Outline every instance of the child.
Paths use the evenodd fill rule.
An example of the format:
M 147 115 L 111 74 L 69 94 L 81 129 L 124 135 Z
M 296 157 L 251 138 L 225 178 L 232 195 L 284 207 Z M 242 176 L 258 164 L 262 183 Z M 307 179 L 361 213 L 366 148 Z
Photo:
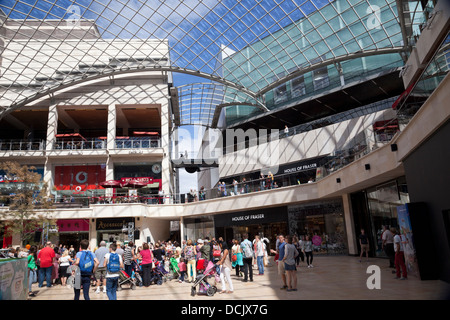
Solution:
M 181 284 L 184 280 L 185 275 L 186 273 L 186 269 L 187 271 L 186 265 L 184 261 L 184 258 L 180 258 L 180 262 L 178 264 L 180 275 L 178 282 L 179 281 Z

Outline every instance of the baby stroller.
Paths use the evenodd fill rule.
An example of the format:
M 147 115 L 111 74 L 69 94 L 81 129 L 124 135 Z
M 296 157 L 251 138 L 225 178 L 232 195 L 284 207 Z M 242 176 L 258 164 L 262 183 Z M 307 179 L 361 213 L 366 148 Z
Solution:
M 131 278 L 136 280 L 135 281 L 136 285 L 143 286 L 143 283 L 141 275 L 141 269 L 138 262 L 133 261 L 132 264 L 132 273 Z
M 154 263 L 155 267 L 153 269 L 153 274 L 152 281 L 158 285 L 162 285 L 163 283 L 167 281 L 167 276 L 168 272 L 166 271 L 164 267 L 159 261 L 155 261 Z
M 136 289 L 136 279 L 134 279 L 124 271 L 122 270 L 120 270 L 119 275 L 119 279 L 118 286 L 117 290 L 119 291 L 123 289 L 122 286 L 122 285 L 127 284 L 129 284 L 131 289 L 134 290 Z
M 199 274 L 196 278 L 196 279 L 192 285 L 191 290 L 191 296 L 195 296 L 197 292 L 197 285 L 199 288 L 199 293 L 205 294 L 205 292 L 207 296 L 212 296 L 217 292 L 217 288 L 216 286 L 209 283 L 207 279 L 212 277 L 216 272 L 216 265 L 212 262 L 210 261 L 202 274 Z
M 170 277 L 171 279 L 175 279 L 179 277 L 180 276 L 178 264 L 176 259 L 172 257 L 170 259 L 170 266 L 169 264 L 170 274 L 171 274 Z

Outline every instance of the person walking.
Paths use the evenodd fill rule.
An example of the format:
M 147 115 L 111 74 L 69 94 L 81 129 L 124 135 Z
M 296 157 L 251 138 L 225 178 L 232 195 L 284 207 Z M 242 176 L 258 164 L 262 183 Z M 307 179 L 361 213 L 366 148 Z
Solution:
M 257 263 L 259 274 L 257 275 L 264 275 L 264 244 L 261 240 L 259 235 L 255 236 L 255 252 Z
M 220 277 L 222 289 L 223 290 L 219 293 L 233 293 L 234 290 L 232 280 L 230 275 L 231 273 L 232 267 L 230 259 L 228 247 L 226 243 L 227 242 L 221 241 L 220 240 L 219 245 L 221 249 L 221 256 L 219 261 L 217 265 L 221 266 Z M 227 292 L 226 288 L 225 279 L 226 278 L 228 285 L 229 289 Z
M 250 240 L 248 238 L 248 234 L 243 234 L 243 240 L 240 245 L 242 250 L 243 255 L 244 273 L 244 277 L 243 282 L 247 282 L 248 280 L 252 282 L 253 280 L 253 268 L 252 270 L 253 256 L 254 254 L 252 248 L 252 244 Z
M 84 239 L 80 241 L 80 251 L 76 255 L 76 259 L 74 265 L 79 266 L 80 270 L 81 278 L 81 286 L 83 290 L 83 295 L 85 300 L 90 300 L 89 293 L 90 286 L 91 282 L 91 277 L 94 272 L 94 275 L 99 263 L 98 259 L 95 257 L 94 253 L 89 250 L 89 240 Z M 80 289 L 74 289 L 75 293 L 74 300 L 79 300 L 80 296 Z
M 391 228 L 391 232 L 395 235 L 393 240 L 394 244 L 395 256 L 396 278 L 396 279 L 405 280 L 407 279 L 407 271 L 405 263 L 404 252 L 404 248 L 401 237 L 395 228 Z
M 383 227 L 384 230 L 381 237 L 382 237 L 382 248 L 389 259 L 389 268 L 395 268 L 395 253 L 393 240 L 394 236 L 393 234 L 385 224 Z
M 117 300 L 117 295 L 118 283 L 120 272 L 120 270 L 124 268 L 122 257 L 116 253 L 117 245 L 113 243 L 110 245 L 109 252 L 104 256 L 104 260 L 103 267 L 107 270 L 106 279 L 106 292 L 109 300 Z
M 149 247 L 148 243 L 143 243 L 142 250 L 139 251 L 138 256 L 138 257 L 141 261 L 142 277 L 143 286 L 147 287 L 150 286 L 151 282 L 152 269 L 153 261 L 153 256 L 152 252 Z
M 364 251 L 365 252 L 366 258 L 367 262 L 368 261 L 368 257 L 369 245 L 368 238 L 366 234 L 364 229 L 361 229 L 361 233 L 359 237 L 359 239 L 361 250 L 359 262 L 361 262 Z
M 110 252 L 108 248 L 106 248 L 106 244 L 105 240 L 100 242 L 100 247 L 95 251 L 95 255 L 97 259 L 99 262 L 99 266 L 96 271 L 95 273 L 96 283 L 96 292 L 98 295 L 101 291 L 101 285 L 103 282 L 103 292 L 106 293 L 106 269 L 104 266 L 104 259 L 106 254 Z M 117 244 L 116 247 L 117 249 Z
M 297 274 L 295 258 L 298 256 L 298 252 L 293 243 L 293 237 L 289 235 L 286 237 L 285 252 L 284 256 L 282 260 L 283 261 L 286 273 L 286 282 L 288 287 L 287 290 L 288 292 L 293 291 L 297 291 Z
M 188 282 L 194 282 L 196 278 L 196 253 L 197 255 L 196 249 L 191 239 L 189 239 L 184 250 L 184 253 L 185 261 L 187 261 L 187 270 Z
M 305 239 L 302 243 L 302 250 L 306 258 L 307 266 L 309 268 L 313 268 L 312 262 L 313 260 L 313 253 L 312 242 L 308 234 L 307 236 L 306 234 Z
M 54 249 L 52 249 L 52 243 L 48 240 L 45 247 L 40 250 L 37 256 L 39 265 L 39 289 L 43 286 L 44 277 L 45 278 L 47 287 L 51 287 L 52 285 L 51 279 L 52 275 L 53 264 L 56 257 Z

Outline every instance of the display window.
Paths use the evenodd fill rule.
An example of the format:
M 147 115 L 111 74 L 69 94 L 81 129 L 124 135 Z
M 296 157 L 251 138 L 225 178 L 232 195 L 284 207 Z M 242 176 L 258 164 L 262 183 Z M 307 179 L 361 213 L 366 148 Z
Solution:
M 348 252 L 343 208 L 340 200 L 325 202 L 313 203 L 291 206 L 288 207 L 289 222 L 289 234 L 298 236 L 301 241 L 308 235 L 312 241 L 315 253 L 322 254 L 347 254 Z

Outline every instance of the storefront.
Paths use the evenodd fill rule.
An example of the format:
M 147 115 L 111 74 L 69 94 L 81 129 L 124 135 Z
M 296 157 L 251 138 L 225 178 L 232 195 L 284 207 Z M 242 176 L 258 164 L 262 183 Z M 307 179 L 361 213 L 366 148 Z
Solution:
M 237 239 L 241 242 L 243 234 L 248 234 L 251 241 L 257 235 L 263 238 L 267 238 L 269 241 L 269 249 L 275 249 L 276 237 L 280 234 L 286 235 L 288 230 L 288 214 L 287 207 L 285 207 L 270 208 L 226 214 L 218 215 L 214 216 L 214 222 L 216 238 L 222 236 L 225 241 L 229 242 L 233 239 Z
M 128 230 L 124 230 L 128 227 L 128 223 L 131 222 L 135 223 L 135 218 L 128 217 L 126 218 L 114 218 L 96 219 L 97 245 L 102 241 L 104 241 L 108 244 L 115 242 L 120 242 L 126 244 L 129 240 L 129 235 Z
M 348 253 L 347 237 L 345 230 L 344 212 L 342 202 L 339 198 L 338 200 L 315 202 L 292 206 L 288 206 L 289 234 L 296 235 L 302 240 L 307 234 L 312 241 L 315 253 L 322 254 L 344 254 Z
M 387 257 L 382 248 L 382 241 L 381 237 L 384 225 L 388 227 L 393 227 L 398 228 L 398 206 L 403 205 L 409 202 L 409 198 L 405 176 L 395 180 L 389 181 L 383 184 L 355 193 L 351 195 L 354 218 L 356 237 L 360 235 L 362 228 L 369 237 L 370 251 L 370 255 L 378 257 Z
M 198 239 L 204 239 L 206 238 L 211 239 L 215 237 L 214 230 L 214 219 L 210 216 L 200 216 L 195 218 L 188 218 L 184 219 L 184 228 L 185 240 L 190 239 L 194 241 Z M 172 223 L 171 226 L 172 228 Z
M 72 244 L 77 251 L 81 240 L 85 239 L 89 239 L 89 219 L 65 219 L 63 220 L 57 220 L 58 234 L 58 240 L 53 240 L 53 242 L 64 245 L 69 248 Z

